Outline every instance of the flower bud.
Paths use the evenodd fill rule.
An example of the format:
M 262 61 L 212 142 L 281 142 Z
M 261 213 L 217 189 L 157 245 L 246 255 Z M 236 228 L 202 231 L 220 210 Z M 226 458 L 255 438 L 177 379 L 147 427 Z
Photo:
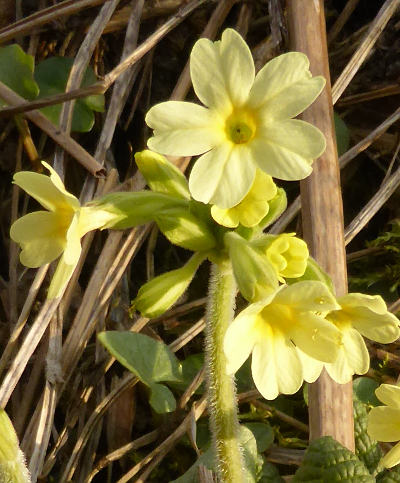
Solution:
M 5 411 L 0 408 L 0 482 L 27 483 L 31 481 L 25 462 L 25 458 L 19 447 L 18 439 L 12 424 Z
M 132 302 L 131 310 L 136 310 L 140 311 L 142 315 L 151 318 L 157 317 L 162 314 L 172 306 L 186 290 L 192 280 L 197 269 L 206 256 L 198 253 L 193 255 L 187 263 L 183 267 L 163 274 L 154 278 L 145 284 L 139 289 L 137 297 Z
M 275 269 L 271 264 L 267 257 L 255 248 L 246 240 L 236 233 L 232 232 L 226 232 L 224 239 L 229 251 L 229 255 L 233 268 L 235 278 L 241 293 L 246 299 L 253 302 L 262 299 L 278 288 L 278 280 Z
M 135 154 L 135 159 L 138 167 L 152 191 L 167 194 L 176 197 L 186 199 L 190 199 L 190 195 L 187 181 L 184 175 L 171 163 L 163 156 L 149 150 L 145 150 Z

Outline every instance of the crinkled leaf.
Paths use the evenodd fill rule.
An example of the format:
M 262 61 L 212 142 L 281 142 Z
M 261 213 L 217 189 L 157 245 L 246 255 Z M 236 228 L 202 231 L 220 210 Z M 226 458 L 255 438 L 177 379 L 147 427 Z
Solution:
M 163 343 L 143 334 L 124 331 L 108 331 L 102 332 L 98 335 L 99 340 L 114 357 L 125 367 L 137 376 L 142 382 L 151 387 L 155 383 L 163 381 L 181 381 L 181 368 L 178 360 L 168 347 Z
M 379 483 L 400 483 L 400 465 L 398 465 L 390 469 L 385 470 L 379 473 L 376 478 L 376 482 Z
M 65 57 L 51 57 L 41 62 L 36 66 L 35 77 L 40 89 L 39 98 L 41 98 L 65 92 L 67 82 L 74 59 Z M 93 111 L 104 112 L 104 95 L 100 94 L 90 96 L 76 100 L 73 113 L 72 126 L 72 131 L 81 132 L 86 132 L 90 131 L 94 123 L 94 115 Z M 55 104 L 57 105 L 48 106 L 41 109 L 44 115 L 55 124 L 58 125 L 62 104 Z M 88 67 L 82 80 L 81 87 L 85 87 L 94 83 L 98 80 L 92 69 Z
M 161 414 L 174 411 L 176 408 L 176 402 L 174 397 L 172 393 L 169 388 L 162 384 L 152 384 L 150 387 L 151 393 L 149 401 L 151 405 L 155 412 Z
M 8 46 L 0 48 L 0 81 L 22 97 L 28 100 L 32 100 L 36 98 L 39 92 L 39 88 L 33 77 L 34 65 L 34 58 L 23 51 L 20 46 L 16 44 L 13 44 Z M 4 106 L 6 104 L 0 101 L 0 106 Z
M 341 481 L 345 481 L 349 483 L 372 483 L 376 480 L 370 474 L 364 464 L 358 459 L 356 455 L 329 436 L 326 436 L 315 440 L 311 442 L 306 452 L 302 463 L 292 480 L 293 483 L 308 482 L 319 483 Z
M 353 406 L 354 410 L 354 420 L 355 446 L 356 454 L 358 457 L 365 465 L 371 474 L 375 471 L 382 456 L 382 451 L 377 442 L 371 439 L 367 432 L 367 428 L 368 416 L 365 404 L 354 398 Z
M 259 478 L 258 483 L 284 483 L 285 480 L 279 475 L 279 472 L 277 468 L 272 464 L 268 462 L 267 462 L 264 457 L 264 464 Z

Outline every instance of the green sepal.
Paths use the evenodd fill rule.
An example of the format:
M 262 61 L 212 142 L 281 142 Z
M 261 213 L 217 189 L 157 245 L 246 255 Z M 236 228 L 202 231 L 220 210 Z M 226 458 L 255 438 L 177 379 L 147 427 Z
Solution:
M 206 257 L 206 254 L 200 253 L 196 253 L 190 259 L 182 268 L 167 272 L 150 280 L 139 289 L 137 297 L 133 300 L 129 311 L 139 310 L 144 317 L 153 318 L 162 314 L 172 306 L 183 294 L 191 282 L 199 266 Z
M 357 456 L 365 465 L 371 474 L 377 469 L 379 461 L 383 455 L 380 447 L 377 442 L 371 439 L 368 434 L 367 429 L 368 416 L 367 412 L 366 405 L 354 398 L 353 403 L 354 424 L 355 442 L 355 451 Z
M 229 256 L 231 261 L 235 278 L 239 289 L 244 298 L 252 302 L 265 297 L 278 288 L 278 280 L 276 272 L 274 268 L 266 257 L 249 242 L 233 231 L 225 234 L 224 240 L 229 252 Z
M 136 163 L 140 171 L 146 180 L 149 187 L 154 191 L 189 200 L 190 198 L 190 194 L 187 181 L 185 177 L 179 169 L 171 163 L 162 155 L 148 150 L 144 150 L 135 154 Z
M 335 289 L 332 280 L 329 276 L 319 265 L 311 256 L 309 256 L 306 269 L 304 274 L 300 277 L 296 278 L 286 278 L 287 284 L 291 284 L 302 281 L 309 280 L 313 280 L 320 281 L 326 285 L 331 292 L 335 295 Z
M 326 482 L 345 481 L 349 483 L 372 483 L 376 480 L 370 474 L 364 464 L 358 459 L 356 455 L 329 436 L 326 436 L 315 440 L 311 442 L 306 452 L 302 463 L 292 480 L 293 483 L 308 482 Z
M 19 447 L 18 439 L 13 426 L 5 411 L 0 408 L 0 483 L 29 483 L 31 480 L 25 462 L 25 458 Z
M 171 243 L 193 251 L 208 251 L 216 246 L 216 240 L 210 229 L 205 222 L 191 213 L 187 207 L 170 207 L 161 210 L 155 214 L 154 218 L 160 230 Z
M 102 229 L 123 229 L 130 228 L 153 221 L 158 213 L 167 208 L 179 208 L 184 211 L 189 206 L 187 201 L 161 193 L 157 193 L 149 191 L 139 191 L 137 192 L 118 192 L 108 194 L 101 198 L 90 203 L 89 206 L 95 206 L 115 214 L 116 219 L 106 224 Z
M 259 230 L 262 231 L 276 221 L 282 213 L 286 210 L 287 206 L 287 198 L 285 190 L 282 188 L 278 188 L 277 194 L 273 199 L 269 201 L 269 209 L 268 213 L 261 221 L 258 225 Z

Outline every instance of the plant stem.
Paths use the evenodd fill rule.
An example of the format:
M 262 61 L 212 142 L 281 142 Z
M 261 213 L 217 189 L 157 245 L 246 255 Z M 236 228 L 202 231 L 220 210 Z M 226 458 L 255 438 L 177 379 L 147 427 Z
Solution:
M 210 420 L 210 426 L 217 458 L 217 469 L 219 481 L 225 483 L 236 483 L 246 481 L 243 472 L 244 467 L 242 453 L 239 442 L 239 424 L 237 414 L 237 404 L 234 377 L 226 373 L 226 359 L 223 349 L 223 341 L 225 333 L 233 318 L 236 288 L 231 265 L 229 261 L 225 261 L 218 265 L 213 264 L 210 281 L 206 319 L 206 345 L 205 350 L 208 387 L 208 401 Z

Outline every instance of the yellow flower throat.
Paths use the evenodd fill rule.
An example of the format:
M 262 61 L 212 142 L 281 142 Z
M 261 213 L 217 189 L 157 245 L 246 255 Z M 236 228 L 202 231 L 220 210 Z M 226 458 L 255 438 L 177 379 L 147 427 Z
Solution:
M 254 120 L 252 115 L 246 112 L 234 112 L 226 119 L 225 130 L 226 134 L 229 140 L 236 144 L 243 144 L 248 142 L 254 137 L 256 129 L 256 124 Z

